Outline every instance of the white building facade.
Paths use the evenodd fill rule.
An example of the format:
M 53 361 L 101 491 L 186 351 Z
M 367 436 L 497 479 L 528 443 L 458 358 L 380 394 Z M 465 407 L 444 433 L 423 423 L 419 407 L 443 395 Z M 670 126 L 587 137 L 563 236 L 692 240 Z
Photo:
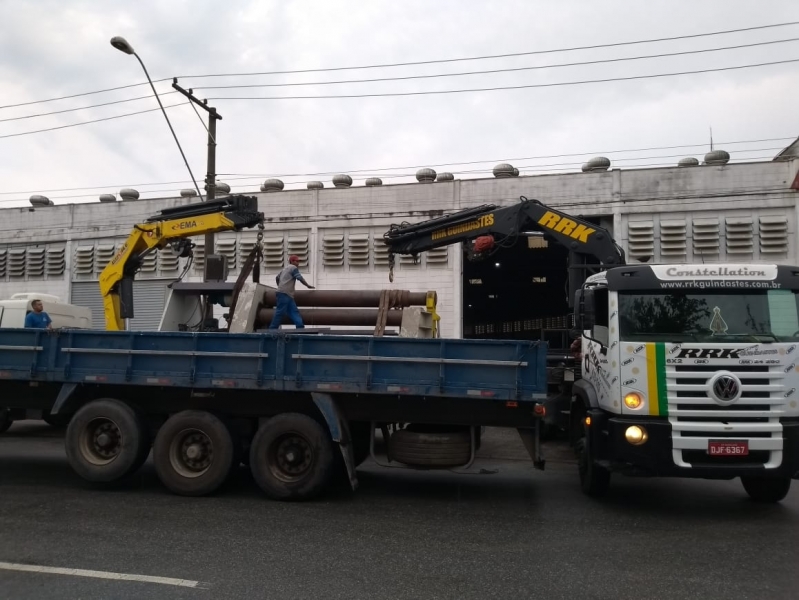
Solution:
M 259 210 L 266 214 L 264 282 L 269 283 L 291 254 L 299 254 L 305 279 L 322 289 L 382 289 L 437 290 L 444 337 L 462 336 L 462 254 L 457 247 L 447 247 L 425 253 L 417 265 L 408 257 L 398 258 L 393 284 L 388 281 L 388 255 L 380 239 L 391 223 L 418 221 L 482 204 L 511 205 L 523 195 L 573 214 L 600 218 L 627 253 L 628 261 L 649 257 L 656 262 L 760 262 L 799 264 L 797 245 L 799 159 L 781 155 L 776 161 L 715 165 L 621 170 L 374 186 L 258 192 Z M 103 327 L 97 277 L 133 226 L 165 208 L 199 200 L 174 197 L 159 199 L 0 209 L 0 299 L 20 291 L 46 293 L 93 308 L 95 327 Z M 149 256 L 137 277 L 135 329 L 157 328 L 168 284 L 180 275 L 183 264 L 169 250 Z M 216 253 L 227 256 L 232 278 L 236 276 L 255 240 L 256 230 L 218 234 Z M 196 239 L 195 262 L 185 280 L 201 280 L 205 251 L 202 237 Z

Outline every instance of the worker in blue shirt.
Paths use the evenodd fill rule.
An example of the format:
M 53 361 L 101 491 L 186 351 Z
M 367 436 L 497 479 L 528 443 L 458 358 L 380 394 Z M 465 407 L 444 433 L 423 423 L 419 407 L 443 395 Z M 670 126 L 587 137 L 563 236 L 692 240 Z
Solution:
M 316 289 L 306 282 L 299 271 L 298 266 L 300 261 L 299 257 L 292 254 L 289 258 L 289 265 L 280 271 L 276 278 L 277 288 L 275 313 L 269 329 L 279 329 L 285 315 L 287 314 L 298 330 L 305 327 L 294 299 L 295 285 L 297 280 L 310 289 Z
M 27 313 L 24 324 L 25 328 L 51 329 L 52 320 L 45 311 L 44 313 L 42 301 L 38 299 L 35 299 L 31 302 L 32 312 Z

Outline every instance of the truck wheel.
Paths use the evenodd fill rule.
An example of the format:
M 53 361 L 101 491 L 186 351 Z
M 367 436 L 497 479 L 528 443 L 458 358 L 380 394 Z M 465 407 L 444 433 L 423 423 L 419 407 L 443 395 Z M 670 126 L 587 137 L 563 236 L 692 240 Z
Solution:
M 250 465 L 254 479 L 267 495 L 277 500 L 302 500 L 309 499 L 321 493 L 333 477 L 335 470 L 334 447 L 327 430 L 311 417 L 297 413 L 287 413 L 270 418 L 260 427 L 251 444 Z
M 230 430 L 223 421 L 208 412 L 187 410 L 170 417 L 157 433 L 153 449 L 154 465 L 160 480 L 173 493 L 186 496 L 199 496 L 208 494 L 216 490 L 224 483 L 231 471 L 236 457 L 235 442 Z
M 414 431 L 412 427 L 396 431 L 389 439 L 389 450 L 391 459 L 407 465 L 436 468 L 445 468 L 461 466 L 467 464 L 471 456 L 471 433 L 467 430 L 434 432 Z
M 586 432 L 584 436 L 576 442 L 575 449 L 578 455 L 578 465 L 581 488 L 586 495 L 594 497 L 601 497 L 606 493 L 609 487 L 611 473 L 606 469 L 596 464 L 591 449 L 589 437 L 590 433 Z
M 740 477 L 745 490 L 752 500 L 756 502 L 769 503 L 774 503 L 779 502 L 786 497 L 790 489 L 791 483 L 791 479 L 787 477 L 775 478 L 749 477 Z
M 74 471 L 84 479 L 93 482 L 107 483 L 117 481 L 133 473 L 141 467 L 147 457 L 150 447 L 147 429 L 135 411 L 125 403 L 111 399 L 103 399 L 91 402 L 80 409 L 70 421 L 65 438 L 66 453 L 70 464 Z
M 10 427 L 13 423 L 13 420 L 10 416 L 8 409 L 0 408 L 0 434 L 6 432 Z

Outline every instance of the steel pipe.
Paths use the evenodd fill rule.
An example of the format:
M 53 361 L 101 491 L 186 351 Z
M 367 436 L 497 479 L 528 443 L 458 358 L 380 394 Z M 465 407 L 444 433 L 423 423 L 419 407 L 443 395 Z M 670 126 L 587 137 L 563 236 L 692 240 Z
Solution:
M 361 308 L 379 308 L 381 290 L 296 290 L 294 299 L 299 307 L 321 307 L 338 308 L 342 307 Z M 427 296 L 431 293 L 435 295 L 435 292 L 411 292 L 403 289 L 400 293 L 400 307 L 419 306 L 425 306 Z M 276 290 L 267 290 L 264 294 L 263 303 L 264 307 L 274 307 L 276 303 Z
M 310 326 L 376 326 L 379 310 L 375 309 L 305 308 L 299 311 L 305 325 Z M 275 310 L 271 308 L 261 308 L 258 313 L 258 322 L 261 327 L 265 327 L 270 324 L 274 316 Z M 402 317 L 402 310 L 388 310 L 386 326 L 397 327 L 401 325 Z M 291 324 L 290 319 L 286 315 L 282 324 Z

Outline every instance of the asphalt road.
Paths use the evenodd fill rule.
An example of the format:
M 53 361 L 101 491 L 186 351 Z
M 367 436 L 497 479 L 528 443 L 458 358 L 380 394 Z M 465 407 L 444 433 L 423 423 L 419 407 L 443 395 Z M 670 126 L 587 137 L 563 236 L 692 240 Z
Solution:
M 361 487 L 355 495 L 342 488 L 312 503 L 288 504 L 264 499 L 244 467 L 214 498 L 180 498 L 164 491 L 149 463 L 132 483 L 118 490 L 97 489 L 79 480 L 68 468 L 59 436 L 40 424 L 19 423 L 0 438 L 0 598 L 186 598 L 199 600 L 229 598 L 396 598 L 689 599 L 788 599 L 799 598 L 799 483 L 781 505 L 756 505 L 747 499 L 739 482 L 617 479 L 608 498 L 595 502 L 580 495 L 574 465 L 564 460 L 551 461 L 544 473 L 534 471 L 528 461 L 507 459 L 522 456 L 516 439 L 488 435 L 478 466 L 485 474 L 471 476 L 383 469 L 367 463 L 359 472 Z M 4 563 L 165 577 L 203 582 L 198 588 L 2 569 Z M 556 448 L 551 454 L 560 460 L 567 455 Z

